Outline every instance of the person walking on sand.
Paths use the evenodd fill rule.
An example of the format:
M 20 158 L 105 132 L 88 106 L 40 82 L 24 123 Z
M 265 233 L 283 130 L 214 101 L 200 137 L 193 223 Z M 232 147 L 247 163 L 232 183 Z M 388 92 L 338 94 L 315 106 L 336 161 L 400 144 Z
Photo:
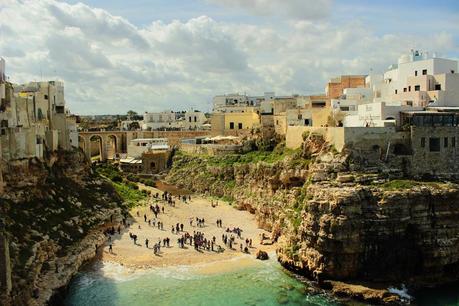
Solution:
M 148 249 L 149 240 L 147 238 L 145 241 L 146 248 Z
M 112 244 L 111 242 L 109 245 L 109 253 L 113 253 L 113 249 Z

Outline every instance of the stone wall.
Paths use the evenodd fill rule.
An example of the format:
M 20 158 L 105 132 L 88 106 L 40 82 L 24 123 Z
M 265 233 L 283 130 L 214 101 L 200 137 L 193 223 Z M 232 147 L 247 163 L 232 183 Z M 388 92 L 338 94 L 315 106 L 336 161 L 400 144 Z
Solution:
M 382 148 L 386 148 L 389 144 L 393 146 L 394 144 L 399 143 L 406 145 L 410 145 L 410 136 L 408 132 L 400 132 L 396 131 L 395 127 L 374 127 L 370 128 L 364 127 L 311 127 L 289 126 L 287 129 L 286 142 L 286 146 L 290 148 L 299 148 L 303 142 L 303 134 L 318 134 L 323 136 L 326 141 L 333 145 L 338 152 L 341 152 L 345 146 L 358 150 L 370 150 L 376 145 Z
M 243 145 L 230 145 L 208 144 L 180 144 L 180 150 L 190 154 L 201 154 L 213 156 L 216 155 L 222 155 L 229 154 L 242 153 Z
M 459 177 L 459 127 L 411 127 L 410 136 L 411 136 L 412 152 L 411 164 L 414 170 L 414 174 L 419 175 L 428 174 L 449 177 Z

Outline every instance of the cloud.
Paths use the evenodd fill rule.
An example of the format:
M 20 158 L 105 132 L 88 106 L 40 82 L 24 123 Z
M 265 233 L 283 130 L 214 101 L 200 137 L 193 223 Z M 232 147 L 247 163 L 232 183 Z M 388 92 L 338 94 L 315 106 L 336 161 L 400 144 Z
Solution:
M 323 18 L 329 15 L 332 7 L 332 0 L 255 0 L 208 0 L 208 2 L 232 8 L 244 9 L 253 14 L 262 16 L 277 15 L 284 16 L 295 19 L 299 19 L 314 20 Z
M 219 0 L 219 4 L 248 9 L 255 14 L 273 15 L 279 12 L 289 18 L 279 26 L 280 21 L 257 23 L 250 18 L 247 22 L 222 21 L 208 16 L 198 16 L 187 20 L 155 21 L 143 26 L 138 26 L 123 18 L 84 4 L 69 4 L 52 0 L 3 0 L 0 4 L 0 55 L 7 60 L 7 72 L 12 81 L 20 83 L 36 80 L 59 79 L 65 82 L 66 101 L 72 112 L 81 114 L 124 113 L 131 108 L 139 112 L 171 109 L 182 110 L 191 108 L 209 110 L 211 100 L 214 95 L 232 92 L 245 92 L 258 95 L 271 90 L 281 95 L 296 93 L 307 94 L 322 92 L 327 79 L 336 75 L 368 73 L 370 67 L 376 72 L 382 72 L 404 52 L 412 48 L 434 51 L 444 54 L 459 50 L 457 34 L 441 25 L 419 35 L 399 31 L 395 33 L 378 33 L 358 18 L 340 23 L 327 17 L 330 1 L 270 1 L 266 0 L 230 1 Z

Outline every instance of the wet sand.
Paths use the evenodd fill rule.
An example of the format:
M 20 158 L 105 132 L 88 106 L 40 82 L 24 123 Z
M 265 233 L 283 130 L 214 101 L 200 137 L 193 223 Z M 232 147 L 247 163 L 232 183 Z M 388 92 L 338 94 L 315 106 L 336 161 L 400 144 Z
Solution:
M 257 248 L 270 252 L 274 250 L 274 246 L 260 246 L 260 237 L 262 233 L 269 235 L 266 231 L 258 228 L 254 215 L 248 212 L 236 210 L 227 203 L 219 200 L 217 207 L 211 207 L 211 200 L 200 196 L 191 195 L 192 200 L 185 203 L 175 198 L 175 208 L 160 199 L 151 199 L 143 206 L 133 209 L 130 214 L 134 217 L 129 228 L 122 230 L 121 235 L 115 234 L 112 239 L 113 247 L 113 254 L 109 253 L 107 244 L 104 248 L 102 256 L 103 261 L 115 262 L 134 269 L 144 269 L 154 267 L 163 267 L 175 265 L 193 265 L 209 263 L 203 267 L 203 273 L 211 273 L 228 270 L 234 265 L 241 266 L 252 264 Z M 187 245 L 183 248 L 179 247 L 177 241 L 181 234 L 172 233 L 171 228 L 178 223 L 184 223 L 184 231 L 193 235 L 193 231 L 199 231 L 204 233 L 206 238 L 210 239 L 215 235 L 216 243 L 214 250 L 219 245 L 225 250 L 221 253 L 204 250 L 196 251 L 193 246 Z M 232 250 L 222 242 L 222 234 L 232 235 L 226 232 L 226 228 L 238 227 L 242 229 L 242 240 L 235 235 L 235 243 Z M 165 214 L 161 212 L 156 220 L 164 223 L 164 231 L 148 225 L 148 219 L 154 219 L 154 214 L 150 211 L 149 204 L 157 205 L 165 208 Z M 153 245 L 166 237 L 170 238 L 170 247 L 161 247 L 161 254 L 155 255 L 153 251 Z M 240 251 L 240 243 L 245 247 L 245 238 L 252 239 L 252 246 L 249 250 L 250 256 Z M 205 227 L 196 227 L 196 217 L 205 219 Z M 156 193 L 163 193 L 158 189 L 141 186 L 142 189 L 148 189 Z M 129 232 L 138 236 L 137 244 L 130 238 Z M 222 219 L 223 224 L 221 228 L 216 225 L 216 219 Z M 145 239 L 149 239 L 149 249 L 145 245 Z M 189 224 L 189 219 L 193 217 L 193 226 Z M 147 217 L 147 222 L 144 221 L 144 213 Z

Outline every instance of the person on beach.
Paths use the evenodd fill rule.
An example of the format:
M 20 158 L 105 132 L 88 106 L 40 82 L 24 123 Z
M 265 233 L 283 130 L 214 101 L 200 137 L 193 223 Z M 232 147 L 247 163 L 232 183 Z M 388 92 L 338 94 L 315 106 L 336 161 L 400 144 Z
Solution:
M 109 245 L 109 253 L 113 253 L 113 249 L 112 244 L 111 242 Z
M 146 248 L 148 249 L 149 240 L 147 238 L 145 241 Z

